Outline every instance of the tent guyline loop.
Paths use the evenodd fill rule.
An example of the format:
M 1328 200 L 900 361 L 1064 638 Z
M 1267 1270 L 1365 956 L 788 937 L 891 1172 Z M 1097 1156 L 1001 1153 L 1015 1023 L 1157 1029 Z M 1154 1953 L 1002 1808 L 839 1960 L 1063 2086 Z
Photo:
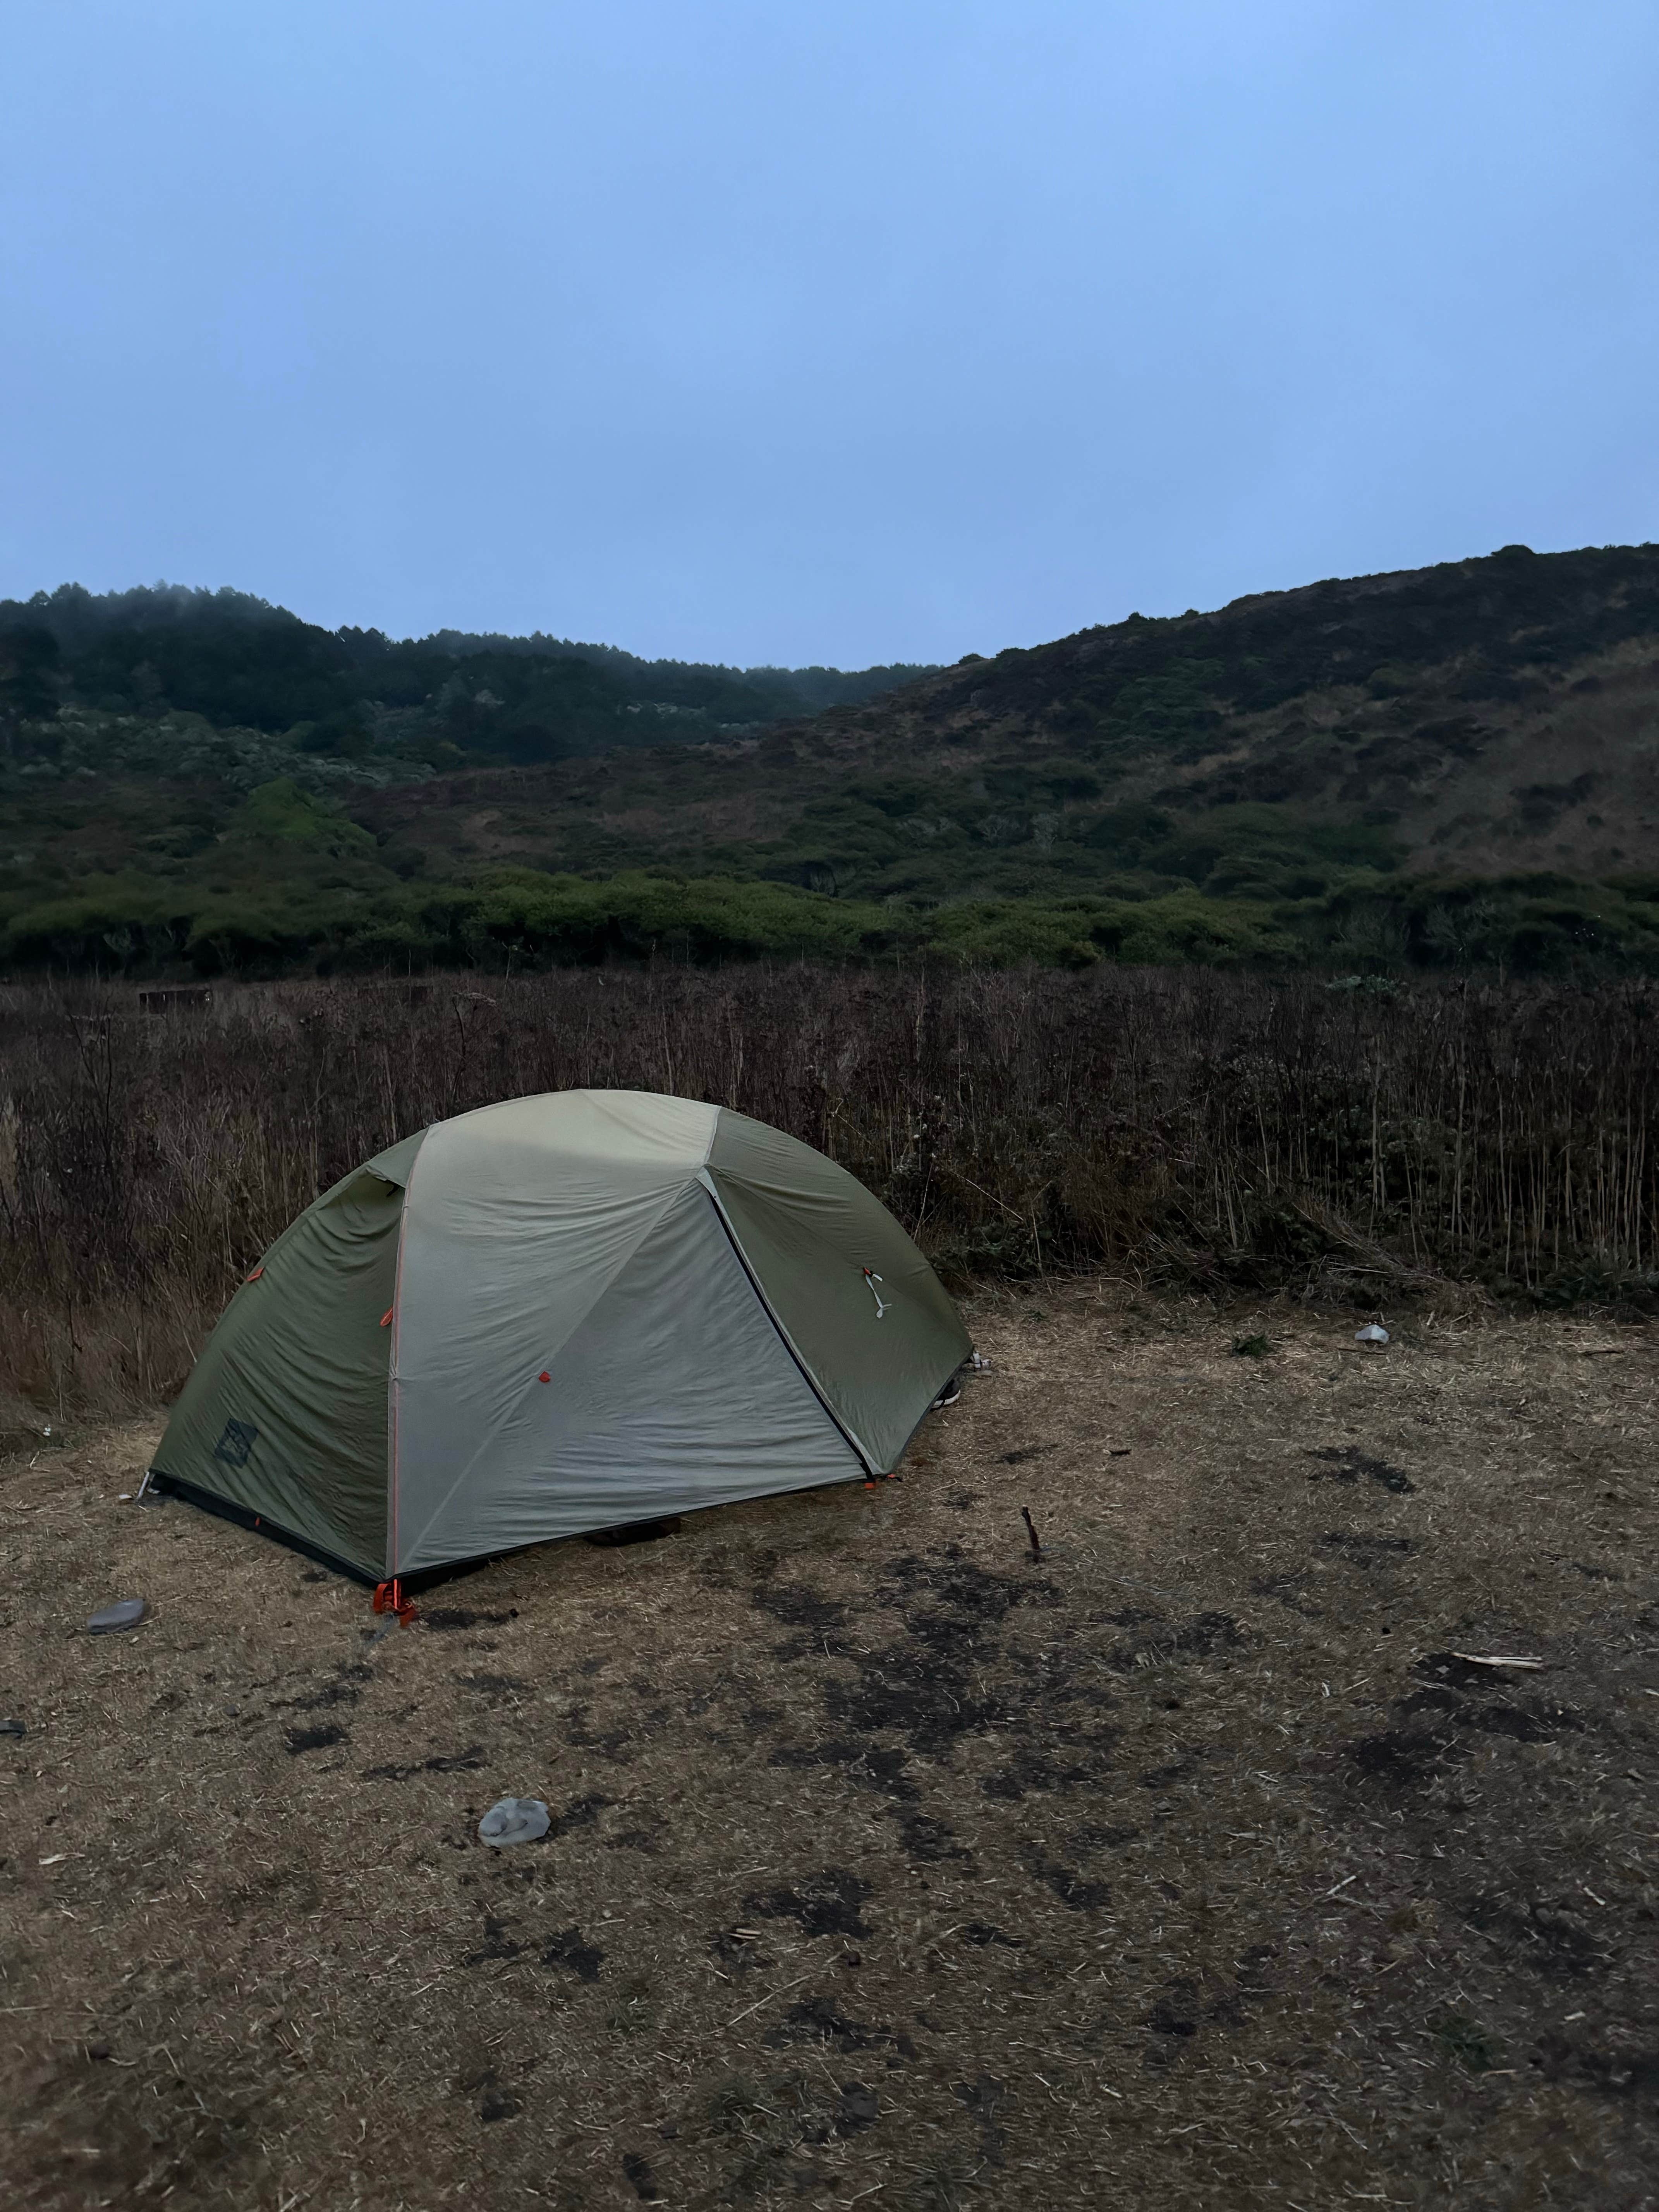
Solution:
M 863 1270 L 864 1278 L 875 1301 L 878 1320 L 884 1318 L 888 1308 L 875 1286 L 884 1279 L 866 1266 Z

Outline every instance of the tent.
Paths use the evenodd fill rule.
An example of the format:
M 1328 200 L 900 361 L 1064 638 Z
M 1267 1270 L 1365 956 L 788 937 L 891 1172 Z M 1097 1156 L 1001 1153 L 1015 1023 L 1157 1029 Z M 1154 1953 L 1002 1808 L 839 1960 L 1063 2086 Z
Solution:
M 284 1231 L 240 1287 L 193 1370 L 158 1449 L 151 1479 L 217 1510 L 256 1522 L 348 1571 L 384 1584 L 538 1541 L 893 1469 L 920 1420 L 972 1347 L 939 1279 L 896 1221 L 855 1178 L 807 1145 L 724 1108 L 651 1093 L 580 1091 L 513 1099 L 437 1123 L 381 1152 L 321 1195 Z

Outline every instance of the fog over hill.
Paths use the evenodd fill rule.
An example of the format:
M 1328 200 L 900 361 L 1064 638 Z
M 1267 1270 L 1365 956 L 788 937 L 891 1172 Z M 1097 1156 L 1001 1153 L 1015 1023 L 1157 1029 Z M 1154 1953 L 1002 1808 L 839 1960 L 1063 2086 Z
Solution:
M 1330 959 L 1363 973 L 1404 964 L 1655 964 L 1659 936 L 1659 546 L 1535 555 L 1518 546 L 1479 559 L 1246 598 L 1214 612 L 1127 621 L 939 671 L 742 671 L 645 662 L 614 648 L 447 634 L 401 645 L 362 631 L 324 632 L 238 593 L 132 592 L 100 600 L 70 589 L 0 608 L 6 803 L 17 841 L 0 882 L 13 961 L 258 963 L 566 957 L 662 948 L 878 952 L 911 944 L 983 957 Z

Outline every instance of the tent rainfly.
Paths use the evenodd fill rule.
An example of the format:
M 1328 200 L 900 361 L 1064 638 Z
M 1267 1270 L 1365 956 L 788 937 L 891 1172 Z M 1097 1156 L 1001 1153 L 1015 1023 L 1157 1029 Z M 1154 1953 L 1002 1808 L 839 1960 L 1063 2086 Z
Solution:
M 384 1584 L 533 1542 L 893 1469 L 921 1419 L 972 1347 L 934 1272 L 894 1218 L 854 1176 L 804 1143 L 724 1108 L 648 1093 L 583 1091 L 513 1099 L 435 1124 L 383 1152 L 325 1193 L 280 1237 L 235 1293 L 178 1401 L 151 1472 L 159 1486 L 270 1528 L 363 1579 Z

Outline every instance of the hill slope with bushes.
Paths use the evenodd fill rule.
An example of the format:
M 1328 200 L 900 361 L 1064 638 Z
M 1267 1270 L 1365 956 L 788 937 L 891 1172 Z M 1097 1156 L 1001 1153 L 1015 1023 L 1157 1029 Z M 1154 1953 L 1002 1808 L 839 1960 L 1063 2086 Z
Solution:
M 127 595 L 119 605 L 69 594 L 0 610 L 0 710 L 7 717 L 4 794 L 17 843 L 0 878 L 10 963 L 228 967 L 469 960 L 495 963 L 647 952 L 878 954 L 910 947 L 992 961 L 1208 960 L 1322 964 L 1361 974 L 1413 967 L 1649 969 L 1659 954 L 1659 546 L 1536 556 L 1517 546 L 1482 559 L 1249 597 L 1214 612 L 1128 621 L 932 672 L 683 670 L 553 641 L 441 637 L 399 647 L 365 632 L 319 633 L 238 595 Z

